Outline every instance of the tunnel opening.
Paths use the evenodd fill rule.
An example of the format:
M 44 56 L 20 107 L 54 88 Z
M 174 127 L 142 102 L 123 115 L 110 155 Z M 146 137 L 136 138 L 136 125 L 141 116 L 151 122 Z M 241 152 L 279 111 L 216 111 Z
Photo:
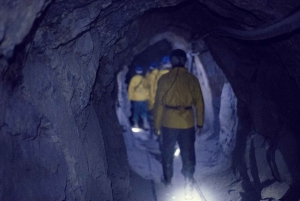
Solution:
M 140 66 L 143 67 L 143 72 L 148 72 L 148 68 L 152 61 L 158 64 L 159 64 L 164 56 L 168 55 L 172 48 L 171 44 L 165 39 L 160 41 L 159 41 L 152 45 L 148 47 L 142 52 L 134 57 L 132 61 L 128 66 L 129 67 L 129 71 L 126 78 L 126 83 L 128 84 L 130 79 L 133 75 L 135 70 L 134 70 L 136 66 Z M 143 74 L 145 77 L 145 73 Z
M 221 174 L 229 180 L 234 180 L 235 177 L 230 170 L 231 158 L 231 153 L 234 147 L 237 122 L 237 117 L 235 112 L 231 110 L 235 108 L 236 100 L 231 88 L 222 71 L 218 66 L 205 46 L 204 41 L 194 41 L 194 46 L 198 48 L 198 55 L 194 62 L 189 49 L 188 56 L 189 60 L 186 67 L 198 77 L 204 95 L 205 109 L 205 115 L 204 134 L 198 139 L 197 146 L 197 156 L 199 161 L 197 179 L 201 178 L 200 180 L 211 177 L 219 177 Z M 181 193 L 174 193 L 178 190 L 171 189 L 170 197 L 166 196 L 169 192 L 160 189 L 160 178 L 162 174 L 161 167 L 161 159 L 159 145 L 155 136 L 149 131 L 131 132 L 132 123 L 129 118 L 133 115 L 130 109 L 130 104 L 127 93 L 129 80 L 133 76 L 128 76 L 131 67 L 133 72 L 135 65 L 131 66 L 125 65 L 124 69 L 118 74 L 118 102 L 117 113 L 119 121 L 123 128 L 129 163 L 131 167 L 134 171 L 145 179 L 152 181 L 151 185 L 158 199 L 165 200 L 173 199 L 178 200 L 182 199 L 183 189 L 183 182 L 179 175 L 173 183 L 178 183 L 176 187 Z M 142 52 L 150 52 L 150 56 L 145 57 L 137 55 L 138 58 L 134 59 L 136 65 L 144 65 L 147 73 L 147 67 L 151 61 L 156 60 L 151 58 L 151 50 L 159 51 L 161 45 L 167 42 L 169 47 L 182 47 L 191 48 L 192 45 L 184 41 L 181 45 L 182 38 L 173 33 L 159 34 L 153 37 L 152 42 L 163 36 L 167 38 L 159 42 Z M 209 188 L 216 184 L 202 181 L 202 184 L 207 183 L 205 194 L 208 200 L 214 200 L 221 199 L 219 195 L 212 195 Z M 178 170 L 181 166 L 180 161 L 177 156 L 176 163 L 177 174 L 181 175 Z M 231 193 L 232 199 L 237 199 L 239 194 Z M 219 184 L 226 185 L 224 180 L 219 180 Z M 239 189 L 239 181 L 234 188 Z M 167 53 L 164 51 L 159 58 Z M 145 164 L 142 168 L 140 163 Z M 170 45 L 167 41 L 172 41 Z M 237 192 L 239 190 L 232 190 Z
M 273 21 L 277 22 L 300 3 L 294 1 L 284 4 L 280 1 L 268 2 L 246 2 L 242 3 L 235 1 L 222 2 L 190 1 L 164 1 L 152 3 L 145 1 L 109 1 L 105 3 L 97 1 L 50 1 L 44 0 L 36 4 L 20 2 L 1 5 L 0 38 L 1 108 L 0 123 L 2 156 L 0 172 L 3 176 L 1 200 L 132 200 L 141 182 L 149 190 L 147 194 L 150 200 L 158 200 L 153 181 L 160 175 L 145 174 L 144 169 L 132 160 L 131 151 L 124 145 L 135 143 L 136 138 L 125 138 L 123 128 L 118 123 L 119 110 L 115 111 L 119 107 L 118 72 L 130 71 L 135 64 L 140 65 L 138 57 L 147 51 L 148 47 L 163 43 L 171 43 L 171 49 L 180 47 L 188 51 L 195 49 L 203 56 L 200 60 L 207 76 L 215 77 L 209 80 L 210 109 L 207 113 L 210 124 L 207 128 L 213 134 L 205 137 L 212 142 L 218 138 L 218 144 L 208 144 L 207 150 L 216 154 L 208 161 L 212 165 L 216 165 L 219 154 L 230 157 L 230 170 L 222 176 L 234 175 L 235 180 L 227 179 L 228 192 L 224 193 L 222 198 L 231 196 L 243 200 L 265 200 L 269 199 L 298 200 L 297 188 L 299 184 L 299 132 L 298 115 L 300 111 L 298 100 L 300 96 L 299 88 L 299 32 L 294 31 L 284 37 L 278 37 L 265 41 L 248 42 L 207 33 L 213 27 L 221 25 L 242 30 L 248 30 L 266 25 Z M 239 118 L 237 126 L 236 138 L 219 134 L 225 129 L 216 120 L 229 118 L 228 116 L 220 117 L 222 108 L 233 108 L 234 104 L 238 107 L 236 111 Z M 148 164 L 153 161 L 151 168 L 159 168 L 158 156 L 137 152 Z M 198 179 L 207 181 L 207 185 L 216 186 L 220 177 L 206 177 L 197 174 Z M 27 44 L 25 37 L 29 33 L 31 45 L 21 49 L 13 47 L 22 41 Z M 228 99 L 230 94 L 236 96 L 237 102 L 230 105 L 228 101 L 222 102 L 222 96 Z M 33 34 L 29 31 L 35 20 L 39 25 Z M 216 68 L 208 65 L 210 58 L 215 61 Z M 13 58 L 8 62 L 12 49 L 16 50 Z M 41 23 L 38 18 L 42 12 Z M 207 186 L 202 190 L 209 192 Z M 123 119 L 128 119 L 128 112 Z M 132 162 L 136 169 L 132 170 Z M 139 200 L 147 200 L 141 196 Z M 26 54 L 26 63 L 23 62 Z

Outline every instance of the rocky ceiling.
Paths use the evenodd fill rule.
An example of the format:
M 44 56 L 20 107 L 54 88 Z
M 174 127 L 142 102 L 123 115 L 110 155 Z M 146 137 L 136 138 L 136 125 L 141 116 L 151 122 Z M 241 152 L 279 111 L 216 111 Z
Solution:
M 130 178 L 122 136 L 121 128 L 115 126 L 114 101 L 116 97 L 115 75 L 123 66 L 131 63 L 135 56 L 146 50 L 158 35 L 172 44 L 179 38 L 184 39 L 186 50 L 191 50 L 190 43 L 202 39 L 229 80 L 239 101 L 239 116 L 246 129 L 238 136 L 244 136 L 253 129 L 271 141 L 275 147 L 279 147 L 289 162 L 294 178 L 298 178 L 298 167 L 290 156 L 298 152 L 298 145 L 293 152 L 284 149 L 286 136 L 300 144 L 299 107 L 300 89 L 300 35 L 298 27 L 299 18 L 288 18 L 298 12 L 300 3 L 296 0 L 165 0 L 158 1 L 136 0 L 50 0 L 14 1 L 4 0 L 0 7 L 0 36 L 1 112 L 0 117 L 1 139 L 1 164 L 2 183 L 2 200 L 39 200 L 44 197 L 52 198 L 56 200 L 85 200 L 101 198 L 119 200 L 129 195 L 130 183 L 124 178 Z M 287 19 L 283 26 L 270 31 L 273 36 L 258 40 L 236 39 L 236 30 L 259 30 L 280 23 L 283 19 Z M 242 158 L 239 143 L 235 151 L 236 161 Z M 240 172 L 244 171 L 244 165 L 236 165 Z M 48 189 L 54 183 L 56 188 Z M 79 164 L 77 160 L 86 161 Z M 277 30 L 283 31 L 276 35 Z M 31 178 L 39 177 L 38 181 Z M 13 176 L 14 182 L 9 181 Z M 241 142 L 246 138 L 241 137 Z M 98 189 L 96 194 L 94 187 Z

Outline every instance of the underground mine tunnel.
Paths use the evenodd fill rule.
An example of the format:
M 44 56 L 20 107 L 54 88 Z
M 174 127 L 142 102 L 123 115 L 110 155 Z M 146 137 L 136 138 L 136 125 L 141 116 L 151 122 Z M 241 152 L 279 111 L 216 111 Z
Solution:
M 186 66 L 199 80 L 205 103 L 205 121 L 202 135 L 196 137 L 196 153 L 197 161 L 195 179 L 199 188 L 194 190 L 195 200 L 222 201 L 238 200 L 247 201 L 269 200 L 298 201 L 300 197 L 299 157 L 300 131 L 299 115 L 300 85 L 300 20 L 299 1 L 295 0 L 210 0 L 123 0 L 49 0 L 15 1 L 3 0 L 0 7 L 0 97 L 0 150 L 0 201 L 52 200 L 63 201 L 83 200 L 102 201 L 155 201 L 182 200 L 183 177 L 180 173 L 181 159 L 174 155 L 174 177 L 171 187 L 166 187 L 159 181 L 162 173 L 157 142 L 149 137 L 147 132 L 135 133 L 131 131 L 130 106 L 127 96 L 127 84 L 135 65 L 141 65 L 146 69 L 149 62 L 158 61 L 173 49 L 180 48 L 187 52 L 188 60 Z

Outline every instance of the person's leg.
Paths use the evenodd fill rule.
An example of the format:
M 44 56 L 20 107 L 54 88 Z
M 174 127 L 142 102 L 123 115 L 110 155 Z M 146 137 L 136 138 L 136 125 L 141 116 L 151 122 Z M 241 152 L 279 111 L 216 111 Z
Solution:
M 138 101 L 132 101 L 133 113 L 133 118 L 132 116 L 133 123 L 133 127 L 138 127 L 139 113 L 139 106 Z
M 164 179 L 166 183 L 170 183 L 173 175 L 173 161 L 174 149 L 177 139 L 177 129 L 173 129 L 164 127 L 161 128 L 162 142 L 162 161 L 163 173 Z
M 150 129 L 150 136 L 151 138 L 155 138 L 156 137 L 154 131 L 154 123 L 153 110 L 148 110 L 148 118 Z
M 192 193 L 194 184 L 194 180 L 193 176 L 195 171 L 195 163 L 196 165 L 195 158 L 195 145 L 194 147 L 195 139 L 195 128 L 192 128 L 188 129 L 181 129 L 179 134 L 178 137 L 178 142 L 180 149 L 183 166 L 181 171 L 185 178 L 185 197 L 186 199 L 190 199 L 194 198 Z
M 141 101 L 140 110 L 140 115 L 143 121 L 143 125 L 144 129 L 149 129 L 150 127 L 148 120 L 148 108 L 147 103 L 148 105 L 147 101 Z
M 181 129 L 178 135 L 178 144 L 179 144 L 182 161 L 183 166 L 181 171 L 185 178 L 192 179 L 193 179 L 193 175 L 195 171 L 195 166 L 196 162 L 195 155 L 195 128 L 193 127 L 194 128 L 185 129 Z

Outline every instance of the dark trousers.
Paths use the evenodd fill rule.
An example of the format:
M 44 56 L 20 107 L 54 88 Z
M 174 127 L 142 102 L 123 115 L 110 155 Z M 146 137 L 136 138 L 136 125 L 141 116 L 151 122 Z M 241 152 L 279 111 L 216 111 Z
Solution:
M 148 110 L 148 119 L 150 126 L 150 135 L 151 137 L 155 136 L 154 123 L 154 117 L 153 110 Z
M 133 112 L 133 116 L 132 118 L 133 122 L 138 124 L 140 118 L 143 119 L 147 118 L 148 114 L 147 101 L 132 101 Z
M 173 160 L 176 142 L 178 142 L 183 166 L 181 172 L 185 177 L 192 178 L 195 171 L 195 145 L 194 147 L 195 139 L 195 129 L 194 127 L 186 129 L 178 129 L 163 127 L 161 128 L 162 138 L 162 162 L 164 178 L 166 182 L 170 182 L 173 175 Z

